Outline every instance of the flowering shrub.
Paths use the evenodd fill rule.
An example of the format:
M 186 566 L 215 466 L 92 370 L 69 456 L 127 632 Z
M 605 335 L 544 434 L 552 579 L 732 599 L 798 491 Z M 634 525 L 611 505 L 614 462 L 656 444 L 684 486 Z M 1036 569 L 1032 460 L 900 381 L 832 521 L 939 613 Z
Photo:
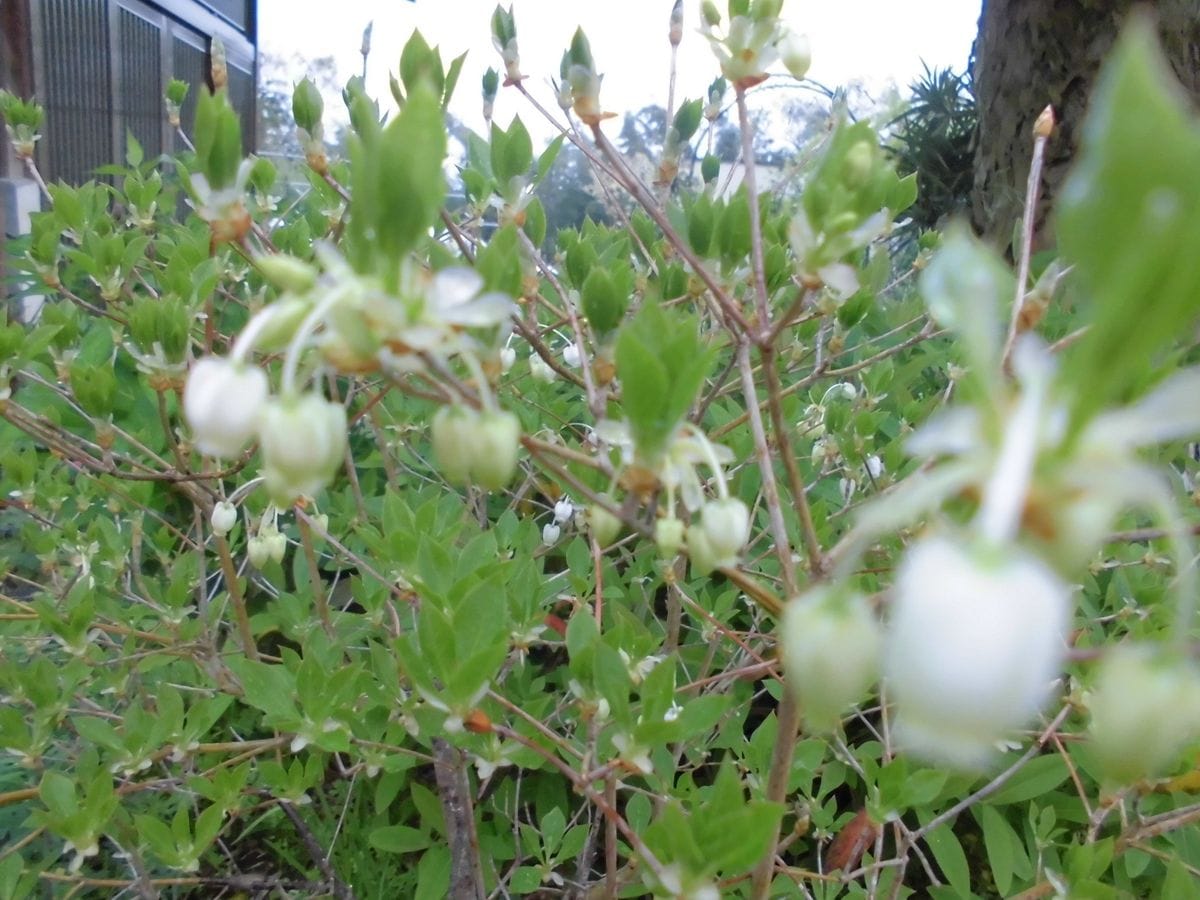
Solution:
M 578 31 L 554 83 L 560 114 L 545 111 L 521 66 L 519 14 L 499 7 L 490 22 L 503 70 L 483 78 L 484 109 L 519 101 L 563 131 L 539 157 L 520 118 L 471 137 L 457 174 L 466 205 L 447 208 L 445 112 L 461 70 L 414 33 L 400 60 L 389 114 L 353 79 L 344 92 L 353 131 L 347 160 L 327 153 L 320 93 L 303 81 L 293 101 L 309 178 L 297 195 L 264 160 L 245 158 L 218 64 L 181 157 L 146 161 L 134 141 L 111 182 L 51 186 L 18 263 L 47 300 L 37 321 L 0 328 L 5 578 L 0 616 L 0 896 L 136 894 L 469 897 L 1193 896 L 1200 678 L 1194 659 L 1194 445 L 1200 426 L 1194 326 L 1200 306 L 1200 130 L 1169 82 L 1145 23 L 1134 21 L 1102 76 L 1077 164 L 1057 212 L 1058 256 L 1032 258 L 1026 221 L 1015 270 L 962 230 L 920 236 L 915 261 L 891 256 L 889 239 L 915 197 L 915 177 L 897 172 L 871 123 L 834 120 L 797 193 L 757 193 L 750 109 L 759 82 L 805 75 L 810 47 L 780 19 L 780 0 L 730 0 L 725 14 L 705 2 L 700 27 L 723 77 L 673 114 L 654 187 L 643 184 L 606 137 L 600 59 Z M 560 233 L 549 256 L 538 190 L 565 139 L 577 144 L 612 197 L 618 224 Z M 729 114 L 743 133 L 744 187 L 723 192 L 711 157 L 694 185 L 678 176 L 701 126 Z M 41 109 L 4 95 L 11 142 L 32 173 Z M 1047 112 L 1031 137 L 1033 188 L 1054 121 Z M 164 113 L 177 128 L 186 87 L 174 83 Z M 679 5 L 666 25 L 672 47 L 686 35 Z

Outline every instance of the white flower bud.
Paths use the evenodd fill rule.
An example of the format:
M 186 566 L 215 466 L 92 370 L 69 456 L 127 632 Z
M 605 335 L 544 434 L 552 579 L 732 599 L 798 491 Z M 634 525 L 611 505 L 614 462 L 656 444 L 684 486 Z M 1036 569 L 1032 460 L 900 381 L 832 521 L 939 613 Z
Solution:
M 568 497 L 562 497 L 555 503 L 553 511 L 555 524 L 565 524 L 574 514 L 574 507 Z
M 879 479 L 885 471 L 885 467 L 881 459 L 878 455 L 869 455 L 865 461 L 865 467 L 868 474 L 872 479 Z
M 559 525 L 552 523 L 548 523 L 543 527 L 542 534 L 542 542 L 547 546 L 552 546 L 557 543 L 561 535 L 561 529 Z
M 563 360 L 566 365 L 571 368 L 579 368 L 581 360 L 580 353 L 578 346 L 573 343 L 568 343 L 563 350 Z
M 882 643 L 880 626 L 863 595 L 824 585 L 792 600 L 785 608 L 779 634 L 787 683 L 798 699 L 805 722 L 813 731 L 826 732 L 835 729 L 845 709 L 860 701 L 877 678 L 879 653 Z
M 514 348 L 506 346 L 500 350 L 499 357 L 500 365 L 502 373 L 508 373 L 515 363 L 517 354 Z
M 557 377 L 557 373 L 540 357 L 535 354 L 530 356 L 530 368 L 531 374 L 535 380 L 547 383 L 553 382 Z
M 842 477 L 839 481 L 839 490 L 842 500 L 843 506 L 849 505 L 858 486 L 855 479 Z
M 778 45 L 780 56 L 789 73 L 796 79 L 803 79 L 811 64 L 811 47 L 808 37 L 789 31 Z
M 707 503 L 701 511 L 700 521 L 687 528 L 687 549 L 693 575 L 706 575 L 716 568 L 736 566 L 739 554 L 749 537 L 749 512 L 744 503 L 732 497 Z
M 1090 728 L 1094 750 L 1103 772 L 1121 783 L 1129 783 L 1161 773 L 1175 761 L 1186 745 L 1200 736 L 1200 672 L 1194 664 L 1182 658 L 1174 659 L 1155 653 L 1151 647 L 1125 645 L 1109 650 L 1101 663 L 1094 688 L 1087 701 L 1091 716 Z
M 264 372 L 257 368 L 214 357 L 204 357 L 192 365 L 183 395 L 184 416 L 193 432 L 195 445 L 204 453 L 216 457 L 231 458 L 239 454 L 253 436 L 268 395 L 268 380 Z
M 1002 556 L 987 556 L 937 536 L 912 546 L 901 564 L 894 587 L 884 670 L 890 695 L 897 705 L 896 735 L 901 745 L 928 759 L 967 769 L 987 765 L 996 743 L 1028 723 L 1040 710 L 1061 670 L 1071 609 L 1069 589 L 1042 561 L 1011 548 Z
M 236 523 L 238 517 L 236 507 L 227 501 L 218 501 L 214 506 L 210 518 L 210 523 L 214 534 L 222 537 L 230 532 Z

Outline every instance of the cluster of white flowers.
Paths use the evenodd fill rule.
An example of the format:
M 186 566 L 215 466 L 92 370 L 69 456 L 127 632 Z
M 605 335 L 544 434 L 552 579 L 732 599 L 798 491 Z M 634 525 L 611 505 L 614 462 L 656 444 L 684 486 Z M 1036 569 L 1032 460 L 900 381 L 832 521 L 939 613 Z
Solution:
M 750 511 L 744 502 L 730 495 L 726 481 L 725 466 L 733 461 L 734 456 L 728 448 L 712 443 L 704 433 L 689 423 L 681 425 L 657 461 L 653 473 L 664 492 L 663 507 L 667 513 L 655 523 L 655 542 L 663 558 L 673 558 L 685 545 L 693 570 L 698 574 L 706 574 L 718 568 L 737 566 L 739 554 L 749 541 L 751 525 Z M 633 437 L 626 423 L 606 419 L 598 424 L 594 434 L 601 442 L 620 449 L 625 465 L 635 462 Z M 703 465 L 711 471 L 717 494 L 716 499 L 706 499 L 704 482 L 699 474 Z M 689 524 L 675 516 L 677 498 L 687 512 L 699 512 L 698 518 Z
M 297 386 L 306 351 L 316 350 L 323 365 L 342 372 L 417 370 L 456 354 L 477 371 L 480 345 L 468 329 L 501 329 L 515 306 L 507 295 L 483 291 L 483 279 L 471 269 L 451 268 L 428 275 L 405 264 L 397 293 L 388 293 L 376 280 L 356 273 L 331 247 L 318 248 L 325 274 L 298 260 L 276 255 L 259 262 L 265 274 L 285 290 L 279 299 L 256 314 L 245 327 L 228 358 L 206 357 L 192 364 L 184 393 L 183 411 L 199 451 L 220 458 L 236 457 L 255 439 L 262 453 L 264 483 L 273 501 L 282 506 L 322 490 L 345 460 L 348 422 L 343 406 Z M 515 467 L 520 426 L 512 415 L 489 407 L 482 413 L 458 410 L 435 419 L 434 448 L 453 482 L 473 479 L 493 489 L 508 481 Z M 247 360 L 255 348 L 273 349 L 286 345 L 279 395 L 271 394 L 267 373 Z
M 1066 453 L 1067 410 L 1054 389 L 1054 361 L 1044 344 L 1029 335 L 1016 342 L 1012 359 L 1015 383 L 997 382 L 992 397 L 933 420 L 910 438 L 909 453 L 944 462 L 867 506 L 850 538 L 841 574 L 874 537 L 893 531 L 969 488 L 981 498 L 974 521 L 956 532 L 936 527 L 907 547 L 886 600 L 886 623 L 881 625 L 863 598 L 841 582 L 815 588 L 788 603 L 780 631 L 781 651 L 792 685 L 813 728 L 831 729 L 881 674 L 895 717 L 892 733 L 899 746 L 935 763 L 976 770 L 989 764 L 1005 741 L 1034 721 L 1056 689 L 1065 662 L 1074 610 L 1072 588 L 1058 572 L 1076 570 L 1098 549 L 1118 510 L 1129 505 L 1147 506 L 1163 518 L 1176 538 L 1181 608 L 1186 613 L 1195 601 L 1193 565 L 1161 479 L 1133 457 L 1135 448 L 1200 432 L 1200 370 L 1180 371 L 1134 405 L 1096 416 Z M 1087 699 L 1098 760 L 1111 777 L 1128 782 L 1161 768 L 1200 734 L 1200 670 L 1183 655 L 1135 645 L 1110 652 Z M 1024 541 L 1025 519 L 1050 498 L 1051 538 Z M 882 461 L 873 456 L 864 463 L 872 479 L 883 472 Z

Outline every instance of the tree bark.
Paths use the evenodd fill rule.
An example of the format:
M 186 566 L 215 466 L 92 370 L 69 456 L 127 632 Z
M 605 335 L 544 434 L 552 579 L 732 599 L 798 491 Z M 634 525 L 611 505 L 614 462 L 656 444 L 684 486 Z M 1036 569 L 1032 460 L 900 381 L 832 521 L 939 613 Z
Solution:
M 1080 128 L 1098 72 L 1131 10 L 1138 5 L 1151 7 L 1158 19 L 1160 35 L 1168 62 L 1194 101 L 1200 100 L 1200 0 L 1162 0 L 1144 5 L 1122 0 L 983 0 L 971 71 L 978 105 L 979 129 L 975 155 L 972 218 L 975 229 L 1001 248 L 1008 249 L 1021 214 L 1030 163 L 1033 122 L 1048 103 L 1054 107 L 1058 123 L 1047 150 L 1042 196 L 1035 221 L 1035 247 L 1053 244 L 1047 217 L 1078 144 Z

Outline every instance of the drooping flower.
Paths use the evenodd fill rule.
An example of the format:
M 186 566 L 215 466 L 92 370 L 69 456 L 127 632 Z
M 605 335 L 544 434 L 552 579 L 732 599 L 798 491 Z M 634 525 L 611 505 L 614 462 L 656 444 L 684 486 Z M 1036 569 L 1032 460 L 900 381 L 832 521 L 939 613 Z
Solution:
M 749 540 L 750 528 L 750 514 L 746 504 L 736 498 L 729 497 L 708 502 L 701 510 L 699 522 L 690 526 L 687 531 L 688 552 L 694 571 L 704 575 L 716 568 L 736 566 L 739 554 Z
M 1071 608 L 1069 589 L 1045 563 L 1013 547 L 992 556 L 943 537 L 932 537 L 908 549 L 895 581 L 885 654 L 885 682 L 898 710 L 894 732 L 901 745 L 926 759 L 968 769 L 983 767 L 994 753 L 995 744 L 1030 722 L 1048 699 L 1064 659 Z
M 231 458 L 238 455 L 254 435 L 268 394 L 268 380 L 264 372 L 257 368 L 216 357 L 204 357 L 193 364 L 184 390 L 183 401 L 184 416 L 192 430 L 195 444 L 203 453 L 222 458 Z
M 1104 772 L 1118 782 L 1129 783 L 1160 773 L 1176 759 L 1187 744 L 1200 737 L 1200 670 L 1190 661 L 1156 652 L 1149 646 L 1122 645 L 1109 651 L 1101 663 L 1095 686 L 1087 701 L 1091 717 L 1090 730 L 1094 752 Z
M 314 393 L 301 396 L 274 399 L 265 405 L 261 416 L 259 434 L 264 463 L 263 470 L 266 487 L 273 500 L 280 506 L 288 505 L 300 496 L 313 496 L 326 486 L 343 461 L 347 442 L 347 422 L 344 408 Z
M 878 659 L 882 641 L 881 628 L 863 595 L 824 585 L 794 599 L 786 606 L 780 628 L 780 647 L 788 685 L 800 701 L 801 713 L 808 727 L 816 731 L 833 731 L 844 710 L 862 699 L 878 676 Z

